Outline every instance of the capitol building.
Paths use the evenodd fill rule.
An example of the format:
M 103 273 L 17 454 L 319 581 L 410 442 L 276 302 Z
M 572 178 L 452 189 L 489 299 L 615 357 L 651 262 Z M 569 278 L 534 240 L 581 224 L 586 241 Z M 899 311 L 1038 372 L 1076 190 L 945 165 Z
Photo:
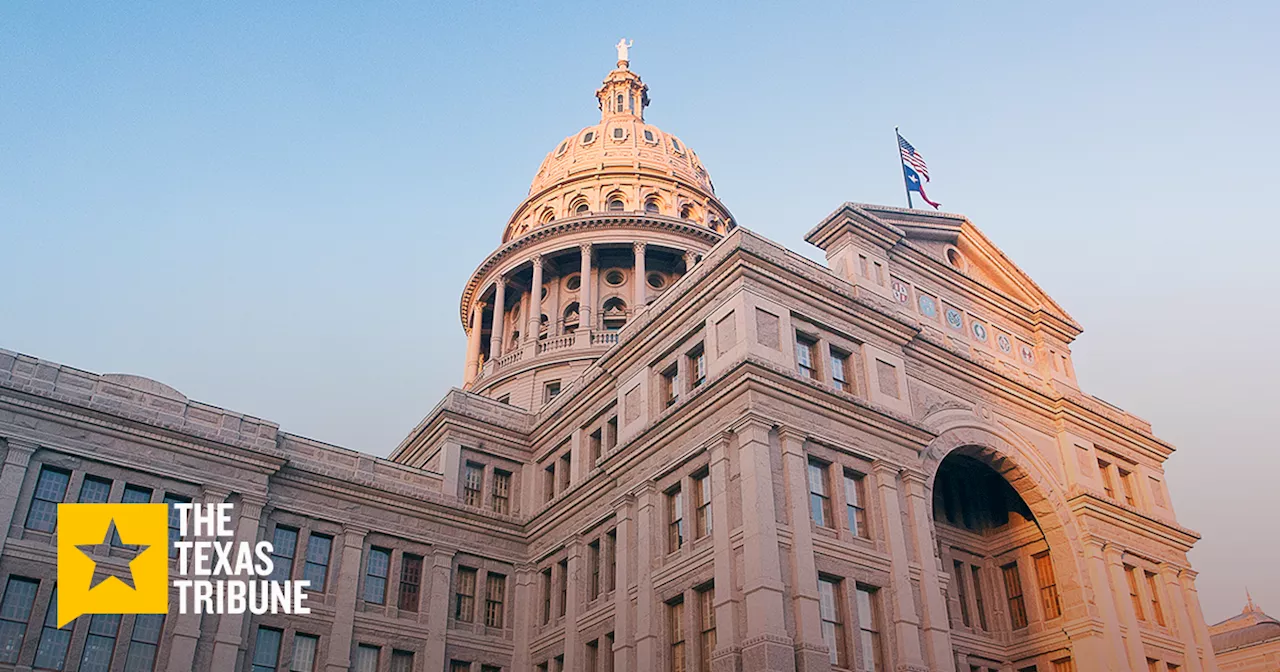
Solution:
M 1082 327 L 965 216 L 855 203 L 840 204 L 804 237 L 827 258 L 820 264 L 751 232 L 717 196 L 708 169 L 690 145 L 647 121 L 648 89 L 619 44 L 619 60 L 595 94 L 599 121 L 553 144 L 491 253 L 465 282 L 457 315 L 468 340 L 461 380 L 384 459 L 287 433 L 269 420 L 201 403 L 162 383 L 128 374 L 100 374 L 0 349 L 0 670 L 434 672 L 1098 672 L 1211 672 L 1219 669 L 1187 555 L 1200 536 L 1177 521 L 1163 468 L 1175 450 L 1142 419 L 1082 391 L 1070 350 Z M 278 577 L 311 580 L 310 614 L 82 616 L 59 630 L 53 615 L 58 502 L 193 502 L 233 502 L 240 533 L 273 543 Z M 95 552 L 100 566 L 128 572 L 122 550 L 105 543 Z

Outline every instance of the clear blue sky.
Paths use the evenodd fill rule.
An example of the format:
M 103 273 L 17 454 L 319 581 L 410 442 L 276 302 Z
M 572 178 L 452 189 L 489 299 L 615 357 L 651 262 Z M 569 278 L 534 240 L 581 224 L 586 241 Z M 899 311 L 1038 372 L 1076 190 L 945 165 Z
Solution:
M 97 372 L 130 372 L 164 381 L 196 399 L 274 420 L 288 431 L 384 455 L 461 375 L 464 344 L 456 303 L 469 272 L 490 252 L 543 157 L 561 138 L 598 119 L 592 92 L 612 66 L 617 38 L 633 38 L 632 65 L 651 86 L 650 120 L 696 147 L 739 223 L 799 250 L 804 232 L 843 201 L 903 203 L 892 130 L 896 124 L 930 162 L 932 196 L 949 211 L 965 213 L 1087 328 L 1074 350 L 1084 388 L 1153 421 L 1158 434 L 1181 447 L 1167 466 L 1180 521 L 1205 535 L 1194 554 L 1206 615 L 1212 622 L 1239 610 L 1247 584 L 1263 607 L 1280 616 L 1280 544 L 1272 518 L 1280 508 L 1280 447 L 1275 439 L 1280 228 L 1273 206 L 1278 184 L 1277 3 L 907 3 L 769 4 L 545 3 L 5 3 L 0 8 L 0 346 Z

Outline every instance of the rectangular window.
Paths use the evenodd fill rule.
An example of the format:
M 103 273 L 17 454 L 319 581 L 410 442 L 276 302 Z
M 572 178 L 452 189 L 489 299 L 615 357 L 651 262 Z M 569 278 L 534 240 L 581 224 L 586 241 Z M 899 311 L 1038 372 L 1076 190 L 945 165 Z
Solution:
M 449 672 L 470 672 L 471 663 L 467 661 L 453 660 L 450 663 Z
M 506 471 L 495 469 L 493 473 L 492 508 L 495 512 L 502 514 L 506 514 L 510 513 L 511 480 L 512 474 Z
M 808 464 L 808 482 L 810 494 L 810 506 L 812 519 L 817 525 L 825 527 L 830 526 L 831 516 L 831 509 L 829 493 L 827 482 L 827 465 L 811 459 Z
M 392 652 L 391 661 L 390 672 L 413 672 L 414 660 L 415 657 L 412 651 L 394 649 Z
M 419 611 L 423 564 L 423 559 L 420 555 L 405 553 L 402 557 L 400 576 L 400 584 L 397 604 L 397 608 L 402 611 L 415 612 Z
M 699 665 L 698 672 L 711 672 L 711 658 L 717 644 L 716 629 L 716 617 L 714 605 L 714 586 L 710 586 L 698 591 L 699 625 L 700 638 L 699 645 Z
M 387 583 L 390 559 L 390 550 L 376 547 L 371 547 L 367 558 L 364 588 L 364 601 L 375 604 L 385 604 Z
M 675 552 L 682 547 L 684 538 L 683 523 L 683 500 L 682 491 L 678 487 L 667 492 L 666 498 L 667 504 L 668 538 L 668 552 Z
M 704 347 L 700 345 L 688 354 L 689 377 L 690 381 L 689 384 L 691 389 L 696 388 L 705 383 L 706 375 L 706 359 Z
M 1039 585 L 1042 608 L 1046 620 L 1055 618 L 1061 615 L 1061 609 L 1054 571 L 1049 553 L 1046 551 L 1033 556 L 1037 579 Z
M 953 568 L 962 623 L 966 628 L 971 626 L 968 591 L 965 579 L 965 572 L 966 564 L 959 561 L 953 561 Z
M 134 485 L 126 485 L 122 495 L 121 503 L 150 503 L 152 494 L 152 489 Z M 123 544 L 119 536 L 118 531 L 113 531 L 111 545 L 122 548 Z
M 878 588 L 858 585 L 857 590 L 857 603 L 859 626 L 859 645 L 863 668 L 868 672 L 878 672 L 886 669 L 883 660 L 880 613 L 878 602 Z
M 612 672 L 614 659 L 613 655 L 615 636 L 613 631 L 605 634 L 605 640 L 604 645 L 606 653 L 602 672 Z
M 108 672 L 113 658 L 121 617 L 120 615 L 114 615 L 94 614 L 90 620 L 89 633 L 86 639 L 79 669 L 83 672 Z
M 852 392 L 852 386 L 849 381 L 850 381 L 848 362 L 848 354 L 832 349 L 830 353 L 830 362 L 833 386 L 838 390 L 845 392 Z
M 611 592 L 615 590 L 616 586 L 617 562 L 617 532 L 615 528 L 607 534 L 605 548 L 607 572 L 606 580 L 607 590 Z
M 596 466 L 602 455 L 603 437 L 603 428 L 596 430 L 589 435 L 589 451 L 590 465 L 593 469 Z
M 11 576 L 7 582 L 3 598 L 0 602 L 0 663 L 16 663 L 21 650 L 39 584 L 37 580 Z
M 159 641 L 162 634 L 165 616 L 161 614 L 143 614 L 135 617 L 129 648 L 126 657 L 124 672 L 152 672 L 157 654 Z M 311 668 L 306 668 L 306 672 L 310 672 Z
M 1116 495 L 1110 470 L 1110 463 L 1098 458 L 1097 462 L 1104 490 L 1104 494 L 1109 498 L 1114 500 Z
M 191 498 L 170 493 L 166 493 L 161 501 L 168 507 L 168 536 L 170 544 L 169 554 L 172 558 L 178 555 L 178 549 L 172 544 L 181 539 L 181 515 L 175 505 L 179 504 L 191 502 Z
M 91 476 L 86 476 L 82 483 L 78 499 L 78 503 L 107 503 L 109 498 L 112 480 Z
M 543 599 L 542 622 L 544 625 L 550 622 L 552 609 L 552 571 L 550 567 L 542 571 L 542 591 Z
M 676 366 L 672 365 L 661 373 L 660 378 L 660 386 L 661 400 L 665 408 L 675 404 L 678 398 L 678 391 L 676 385 L 676 380 L 678 371 Z
M 483 466 L 473 463 L 468 462 L 465 467 L 463 492 L 464 496 L 464 503 L 469 506 L 481 507 L 482 503 Z
M 695 515 L 695 538 L 700 539 L 710 535 L 712 531 L 711 484 L 708 471 L 694 477 Z
M 475 605 L 477 570 L 465 567 L 458 567 L 455 594 L 455 619 L 460 622 L 473 622 Z
M 1146 617 L 1140 595 L 1136 568 L 1126 565 L 1124 569 L 1131 599 L 1135 614 L 1138 620 L 1145 621 Z
M 276 581 L 284 581 L 292 578 L 292 567 L 298 539 L 298 529 L 279 525 L 274 529 L 273 540 L 273 547 L 270 554 L 273 564 L 273 569 L 268 579 Z
M 817 375 L 814 352 L 816 344 L 813 340 L 797 332 L 795 344 L 795 351 L 798 371 L 802 376 L 812 379 L 816 379 Z
M 556 463 L 553 458 L 544 469 L 544 501 L 549 502 L 553 500 L 555 496 L 556 482 Z
M 568 564 L 568 559 L 558 562 L 559 597 L 558 602 L 558 616 L 562 618 L 566 615 L 567 609 Z
M 257 630 L 252 663 L 251 672 L 275 672 L 278 664 L 282 633 L 280 630 L 259 626 Z
M 1158 585 L 1158 578 L 1156 574 L 1151 572 L 1145 572 L 1145 576 L 1148 586 L 1151 611 L 1156 622 L 1163 627 L 1166 624 L 1160 599 L 1160 593 Z
M 71 473 L 43 465 L 40 471 L 28 512 L 25 525 L 27 529 L 51 533 L 56 528 L 57 512 L 57 505 L 64 500 Z
M 556 398 L 561 393 L 561 383 L 558 381 L 554 381 L 546 384 L 544 388 L 544 403 L 548 403 Z
M 1075 672 L 1076 670 L 1073 660 L 1069 656 L 1051 661 L 1052 668 L 1052 672 Z
M 985 607 L 981 568 L 975 565 L 970 567 L 973 582 L 972 586 L 975 599 L 978 622 L 981 629 L 985 631 L 989 630 Z
M 559 478 L 559 487 L 561 492 L 568 491 L 571 480 L 571 464 L 572 466 L 571 452 L 566 452 L 559 457 L 559 464 L 557 468 L 557 475 Z
M 1129 506 L 1136 507 L 1137 505 L 1134 493 L 1132 474 L 1127 470 L 1118 468 L 1118 474 L 1125 503 Z
M 314 672 L 315 664 L 318 647 L 319 637 L 301 633 L 296 633 L 293 640 L 293 649 L 289 668 L 289 672 Z
M 847 522 L 850 531 L 855 537 L 869 538 L 869 529 L 867 523 L 866 512 L 863 503 L 865 499 L 865 492 L 864 475 L 851 471 L 844 471 L 844 491 L 846 503 Z
M 617 416 L 612 416 L 606 424 L 605 443 L 604 448 L 606 452 L 611 450 L 616 447 L 618 435 L 618 420 Z
M 685 672 L 686 668 L 685 653 L 684 614 L 684 604 L 681 599 L 668 604 L 669 635 L 671 662 L 671 672 Z
M 51 595 L 46 613 L 34 663 L 35 669 L 63 670 L 64 668 L 74 625 L 74 621 L 67 623 L 61 630 L 57 626 L 56 610 L 57 600 L 57 592 L 55 588 Z
M 598 640 L 587 641 L 586 647 L 585 666 L 586 672 L 599 672 L 599 659 L 600 653 Z
M 485 626 L 493 628 L 503 628 L 505 623 L 505 598 L 506 576 L 489 572 L 486 579 Z
M 1148 672 L 1161 672 L 1160 667 L 1160 661 L 1156 659 L 1148 658 L 1146 660 Z
M 309 590 L 322 593 L 326 590 L 327 573 L 332 545 L 332 537 L 327 535 L 311 533 L 308 539 L 303 575 L 304 579 L 310 581 Z
M 824 642 L 828 647 L 831 666 L 844 667 L 848 665 L 848 658 L 845 631 L 845 621 L 839 581 L 820 577 L 818 581 L 819 589 L 821 625 Z
M 353 667 L 353 672 L 378 672 L 380 657 L 380 647 L 364 644 L 359 644 L 356 649 L 356 653 Z
M 601 540 L 597 539 L 588 544 L 588 566 L 590 581 L 589 580 L 588 600 L 594 600 L 599 596 L 601 591 Z
M 1028 621 L 1023 594 L 1023 590 L 1017 564 L 1016 562 L 1001 567 L 1009 609 L 1012 630 L 1027 627 Z
M 480 671 L 481 672 L 501 672 L 501 668 L 497 666 L 491 665 L 482 665 Z

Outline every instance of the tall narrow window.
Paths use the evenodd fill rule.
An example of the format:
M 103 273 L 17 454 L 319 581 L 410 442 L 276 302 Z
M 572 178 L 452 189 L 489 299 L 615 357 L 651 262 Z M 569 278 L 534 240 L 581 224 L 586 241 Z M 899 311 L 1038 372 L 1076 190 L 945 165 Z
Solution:
M 1131 599 L 1135 614 L 1138 620 L 1145 621 L 1146 617 L 1143 607 L 1142 600 L 1140 596 L 1137 575 L 1137 568 L 1125 565 L 1124 570 Z
M 89 633 L 86 639 L 79 669 L 84 672 L 108 672 L 113 658 L 121 617 L 120 615 L 94 614 L 90 620 Z
M 1145 572 L 1149 593 L 1151 609 L 1153 617 L 1158 624 L 1162 626 L 1166 625 L 1160 598 L 1160 593 L 1158 585 L 1158 578 L 1156 574 L 1151 572 Z
M 510 503 L 511 473 L 506 471 L 495 469 L 493 473 L 492 508 L 496 513 L 505 514 L 510 513 Z
M 878 602 L 878 588 L 858 585 L 857 590 L 857 603 L 859 626 L 859 646 L 863 669 L 869 672 L 878 672 L 886 669 L 882 650 L 880 612 Z
M 543 487 L 544 493 L 544 501 L 549 502 L 554 499 L 556 486 L 556 464 L 554 458 L 544 469 Z
M 52 592 L 43 625 L 34 663 L 35 669 L 64 670 L 68 650 L 74 627 L 74 621 L 69 622 L 59 630 L 57 626 L 56 608 L 57 602 L 57 588 Z M 8 644 L 7 640 L 2 644 Z
M 459 567 L 457 573 L 455 603 L 455 619 L 460 622 L 472 622 L 474 618 L 477 570 L 465 567 Z
M 1116 495 L 1110 470 L 1110 464 L 1100 458 L 1097 462 L 1104 490 L 1104 494 L 1109 498 L 1114 500 Z
M 364 644 L 359 644 L 356 649 L 356 653 L 354 663 L 352 667 L 353 672 L 377 672 L 379 667 L 381 647 Z
M 561 391 L 561 383 L 558 381 L 554 381 L 546 384 L 544 388 L 544 403 L 549 403 L 557 397 Z
M 588 544 L 588 560 L 590 580 L 589 584 L 588 599 L 593 600 L 599 596 L 601 589 L 601 540 L 597 539 Z
M 831 512 L 829 492 L 827 482 L 827 465 L 811 459 L 808 464 L 808 482 L 810 494 L 810 505 L 812 520 L 819 526 L 830 526 Z
M 604 448 L 606 452 L 610 451 L 617 446 L 618 430 L 618 419 L 616 415 L 611 417 L 606 424 L 605 441 L 605 446 Z
M 1001 567 L 1003 575 L 1011 622 L 1011 627 L 1016 630 L 1027 626 L 1028 622 L 1020 576 L 1016 562 Z
M 953 568 L 962 623 L 966 627 L 971 627 L 968 590 L 965 579 L 965 563 L 958 561 L 953 561 Z
M 1046 620 L 1058 617 L 1061 613 L 1061 609 L 1052 562 L 1048 551 L 1033 556 L 1044 616 Z
M 700 345 L 688 354 L 689 376 L 689 385 L 691 389 L 699 387 L 705 382 L 706 376 L 706 359 L 704 346 Z
M 503 628 L 505 623 L 505 598 L 506 576 L 489 571 L 486 576 L 485 626 L 492 628 Z
M 1156 659 L 1151 658 L 1147 658 L 1146 660 L 1148 672 L 1161 672 L 1161 668 L 1160 661 Z
M 586 661 L 585 659 L 586 672 L 599 672 L 599 667 L 600 649 L 598 640 L 592 640 L 586 643 Z
M 259 626 L 257 631 L 252 662 L 251 672 L 275 672 L 278 664 L 282 632 L 276 629 Z
M 92 476 L 86 476 L 82 483 L 78 499 L 78 503 L 107 503 L 109 498 L 112 481 L 108 479 L 100 478 Z
M 390 550 L 371 546 L 366 563 L 366 571 L 364 587 L 364 601 L 375 604 L 385 604 L 386 591 L 390 560 Z
M 552 570 L 548 568 L 542 571 L 541 575 L 543 603 L 542 616 L 542 622 L 544 625 L 550 622 L 552 609 Z
M 400 585 L 397 603 L 397 608 L 402 611 L 417 612 L 419 608 L 423 565 L 423 558 L 419 555 L 406 553 L 402 556 L 400 576 Z
M 178 504 L 191 502 L 191 498 L 171 493 L 166 493 L 161 501 L 168 507 L 168 536 L 170 544 L 169 555 L 174 558 L 178 553 L 178 549 L 172 544 L 181 539 L 181 515 L 176 506 Z
M 309 590 L 321 593 L 325 591 L 330 554 L 332 543 L 332 537 L 323 534 L 311 533 L 308 540 L 303 572 L 303 579 L 310 581 Z
M 570 485 L 571 479 L 571 467 L 572 461 L 571 456 L 571 452 L 566 452 L 560 456 L 557 471 L 557 475 L 559 479 L 559 487 L 561 492 L 567 491 Z
M 163 614 L 142 614 L 135 617 L 131 638 L 124 668 L 124 672 L 152 672 L 155 662 L 165 617 Z M 312 668 L 308 667 L 301 672 L 311 672 Z
M 141 486 L 130 485 L 126 485 L 122 495 L 121 503 L 149 503 L 152 496 L 152 490 Z M 113 530 L 111 545 L 118 547 L 122 547 L 124 545 L 119 535 L 118 530 Z
M 464 495 L 464 503 L 469 506 L 473 506 L 478 507 L 482 505 L 482 496 L 483 466 L 473 463 L 468 462 L 465 468 L 463 493 Z
M 795 350 L 798 372 L 803 376 L 812 379 L 817 379 L 814 354 L 816 344 L 812 339 L 797 333 L 795 343 Z
M 674 364 L 662 372 L 660 378 L 660 389 L 661 397 L 664 407 L 669 407 L 675 404 L 678 399 L 678 392 L 676 384 L 678 369 Z
M 1069 657 L 1065 657 L 1051 661 L 1052 668 L 1052 672 L 1076 672 L 1076 668 L 1074 664 L 1073 659 Z
M 709 586 L 698 592 L 699 624 L 700 639 L 699 644 L 699 667 L 698 672 L 711 672 L 711 658 L 717 644 L 716 631 L 716 618 L 714 606 L 714 586 Z
M 981 568 L 975 565 L 970 567 L 973 581 L 972 587 L 975 599 L 978 622 L 981 629 L 985 631 L 989 630 L 986 613 Z
M 695 538 L 700 539 L 710 535 L 712 530 L 711 487 L 709 472 L 703 472 L 699 475 L 694 477 L 695 515 Z
M 832 349 L 830 353 L 830 361 L 833 386 L 838 390 L 845 392 L 852 392 L 852 387 L 849 381 L 850 380 L 848 366 L 848 354 Z
M 319 639 L 317 636 L 300 633 L 295 633 L 293 641 L 293 648 L 290 663 L 289 672 L 314 672 Z
M 606 580 L 607 590 L 611 592 L 616 589 L 617 561 L 617 532 L 615 528 L 609 532 L 606 536 L 605 552 L 606 556 L 607 574 Z
M 822 623 L 822 632 L 824 641 L 828 648 L 831 665 L 838 667 L 846 667 L 848 659 L 844 623 L 843 607 L 840 597 L 840 585 L 838 581 L 819 577 L 820 614 Z
M 269 578 L 274 581 L 284 581 L 292 578 L 292 568 L 298 537 L 298 532 L 296 528 L 278 525 L 273 534 L 272 549 L 270 555 L 273 565 L 272 571 Z
M 667 552 L 675 552 L 681 548 L 684 540 L 683 519 L 683 500 L 682 491 L 678 487 L 667 492 L 668 547 Z
M 668 612 L 671 667 L 671 672 L 685 672 L 686 668 L 685 653 L 684 614 L 684 604 L 682 599 L 669 603 Z
M 568 559 L 563 559 L 558 564 L 559 593 L 558 606 L 558 615 L 562 618 L 566 615 L 567 609 L 568 564 Z
M 51 532 L 56 528 L 57 514 L 57 505 L 64 500 L 70 477 L 70 473 L 43 465 L 40 471 L 27 515 L 25 528 L 45 532 Z
M 391 659 L 390 672 L 413 672 L 415 655 L 412 651 L 393 649 Z
M 602 456 L 603 436 L 603 427 L 596 430 L 589 435 L 589 452 L 590 464 L 593 469 Z
M 869 532 L 864 505 L 865 495 L 864 475 L 851 471 L 844 471 L 844 491 L 846 503 L 847 524 L 851 533 L 855 536 L 869 539 Z
M 11 576 L 7 582 L 3 598 L 0 602 L 0 663 L 16 663 L 20 653 L 39 584 L 37 580 Z
M 1135 507 L 1137 506 L 1132 480 L 1132 473 L 1124 469 L 1117 469 L 1121 487 L 1125 502 L 1128 506 Z

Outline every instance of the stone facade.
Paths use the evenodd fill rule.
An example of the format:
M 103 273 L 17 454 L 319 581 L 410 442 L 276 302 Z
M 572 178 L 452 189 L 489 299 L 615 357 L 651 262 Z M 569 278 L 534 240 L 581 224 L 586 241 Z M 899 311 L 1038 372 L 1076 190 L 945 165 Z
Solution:
M 1186 553 L 1199 537 L 1177 523 L 1161 465 L 1174 451 L 1144 421 L 1079 390 L 1069 346 L 1082 329 L 964 217 L 848 203 L 824 219 L 806 238 L 828 255 L 824 266 L 737 226 L 690 148 L 643 123 L 647 89 L 622 60 L 599 91 L 603 121 L 566 141 L 600 146 L 554 149 L 503 235 L 503 246 L 480 265 L 465 289 L 460 314 L 469 337 L 463 389 L 451 391 L 385 460 L 285 433 L 270 422 L 193 402 L 168 386 L 132 376 L 99 375 L 0 350 L 0 586 L 6 589 L 4 669 L 29 670 L 62 647 L 70 670 L 84 657 L 91 619 L 80 617 L 65 636 L 43 625 L 54 587 L 54 530 L 29 514 L 37 500 L 76 501 L 88 483 L 108 483 L 109 502 L 140 492 L 151 501 L 235 502 L 241 528 L 278 542 L 295 577 L 322 575 L 309 616 L 168 616 L 153 654 L 140 618 L 125 616 L 117 627 L 111 669 L 249 670 L 256 660 L 266 669 L 575 672 L 818 670 L 1211 672 L 1218 669 Z M 125 565 L 107 549 L 100 562 L 120 572 Z
M 1211 640 L 1220 669 L 1224 672 L 1274 672 L 1280 669 L 1280 620 L 1267 615 L 1249 598 L 1244 608 L 1240 614 L 1209 627 Z

